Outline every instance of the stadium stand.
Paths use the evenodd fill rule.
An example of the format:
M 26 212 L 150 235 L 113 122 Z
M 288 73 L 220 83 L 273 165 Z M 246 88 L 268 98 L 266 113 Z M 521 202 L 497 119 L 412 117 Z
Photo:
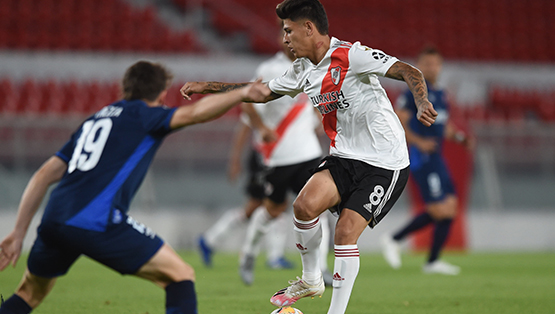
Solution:
M 100 82 L 96 81 L 88 82 L 71 81 L 67 82 L 59 82 L 53 79 L 42 81 L 27 79 L 22 82 L 14 82 L 5 78 L 0 80 L 0 99 L 5 99 L 0 104 L 0 115 L 7 116 L 41 116 L 62 117 L 68 115 L 83 116 L 92 114 L 111 102 L 121 97 L 119 82 Z M 166 106 L 174 107 L 184 103 L 178 90 L 185 82 L 174 82 L 170 88 L 165 102 Z M 240 108 L 234 108 L 226 116 L 238 116 Z M 200 99 L 202 95 L 193 95 L 193 100 Z
M 385 51 L 398 56 L 411 56 L 425 44 L 435 43 L 447 59 L 495 61 L 550 62 L 555 61 L 555 21 L 550 17 L 555 10 L 555 2 L 550 0 L 521 1 L 501 0 L 469 0 L 461 1 L 449 0 L 445 1 L 435 0 L 350 0 L 348 7 L 344 1 L 321 0 L 328 12 L 330 23 L 330 33 L 339 38 L 352 41 L 358 40 L 370 46 L 379 47 Z M 252 16 L 269 21 L 275 20 L 274 5 L 279 1 L 241 0 L 207 0 L 202 3 L 211 14 L 213 25 L 223 34 L 245 32 L 249 34 L 253 51 L 260 53 L 270 53 L 278 48 L 275 43 L 269 43 L 260 38 L 258 33 L 249 28 L 243 16 L 227 9 L 230 1 L 250 12 Z M 175 4 L 185 8 L 188 0 L 174 0 Z
M 555 122 L 555 91 L 547 91 L 527 90 L 521 91 L 516 89 L 512 89 L 500 87 L 492 87 L 490 91 L 489 100 L 489 108 L 493 111 L 501 113 L 507 120 L 521 120 L 528 116 L 547 122 Z
M 118 82 L 79 82 L 75 81 L 65 82 L 59 82 L 55 80 L 39 81 L 28 79 L 19 83 L 5 78 L 0 81 L 0 99 L 6 99 L 0 103 L 0 114 L 7 115 L 25 115 L 48 114 L 53 116 L 69 114 L 76 115 L 86 115 L 94 112 L 111 101 L 119 97 L 120 89 Z M 520 90 L 504 87 L 492 87 L 489 94 L 487 104 L 468 104 L 464 106 L 453 106 L 452 115 L 465 122 L 469 121 L 498 122 L 523 122 L 526 118 L 549 123 L 555 122 L 555 90 L 538 91 Z M 184 82 L 177 82 L 170 87 L 166 104 L 172 107 L 183 102 L 178 91 Z M 388 94 L 393 104 L 399 93 L 399 90 L 389 89 Z M 227 115 L 236 116 L 240 110 L 236 109 Z
M 156 19 L 155 7 L 147 6 L 143 9 L 137 9 L 122 1 L 115 0 L 82 1 L 76 0 L 1 0 L 0 5 L 0 49 L 49 50 L 102 51 L 144 51 L 201 53 L 206 50 L 197 40 L 194 32 L 190 31 L 175 32 Z
M 341 1 L 321 0 L 328 10 L 332 35 L 348 40 L 358 40 L 398 56 L 411 56 L 427 43 L 435 43 L 448 60 L 491 62 L 555 62 L 555 22 L 550 16 L 550 12 L 555 12 L 555 2 L 548 0 L 529 1 L 491 0 L 444 1 L 434 0 L 350 0 L 348 7 Z M 194 54 L 207 52 L 207 47 L 202 46 L 193 30 L 175 31 L 159 19 L 155 2 L 137 7 L 123 0 L 80 1 L 76 0 L 2 0 L 0 4 L 0 50 L 13 51 L 39 51 L 107 52 L 180 53 Z M 110 81 L 66 80 L 27 78 L 22 81 L 7 77 L 0 80 L 0 113 L 15 115 L 54 114 L 89 114 L 111 99 L 117 99 L 118 83 Z M 209 13 L 211 24 L 223 37 L 243 32 L 250 37 L 252 53 L 272 54 L 279 49 L 273 28 L 275 19 L 274 4 L 279 1 L 259 0 L 171 0 L 175 6 L 181 8 L 180 15 L 199 3 Z M 555 121 L 554 88 L 542 91 L 492 86 L 485 102 L 458 107 L 459 116 L 476 121 L 521 121 L 529 118 L 547 122 Z M 180 101 L 177 82 L 173 87 L 166 104 L 174 106 Z M 393 102 L 399 90 L 387 90 Z

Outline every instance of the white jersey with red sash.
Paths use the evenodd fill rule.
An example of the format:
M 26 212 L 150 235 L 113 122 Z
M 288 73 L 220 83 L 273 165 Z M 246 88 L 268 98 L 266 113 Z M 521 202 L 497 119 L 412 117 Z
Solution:
M 330 155 L 363 161 L 371 165 L 391 170 L 401 170 L 409 165 L 408 152 L 403 128 L 393 109 L 392 105 L 379 81 L 378 76 L 384 76 L 388 70 L 398 59 L 388 55 L 379 50 L 369 48 L 357 42 L 353 44 L 332 38 L 330 48 L 319 64 L 315 65 L 307 58 L 298 58 L 285 74 L 269 82 L 269 87 L 273 92 L 294 97 L 301 92 L 306 93 L 313 104 L 323 116 L 322 122 L 326 133 L 330 139 Z
M 259 134 L 255 132 L 255 146 L 263 157 L 265 165 L 271 167 L 285 166 L 300 163 L 321 157 L 322 151 L 315 129 L 318 123 L 316 114 L 305 94 L 300 94 L 293 98 L 288 96 L 282 97 L 266 104 L 254 104 L 255 109 L 266 126 L 274 130 L 278 136 L 278 141 L 268 144 L 263 142 Z M 272 58 L 264 62 L 257 68 L 256 77 L 261 77 L 264 81 L 268 81 L 283 74 L 292 63 L 283 52 L 279 52 Z

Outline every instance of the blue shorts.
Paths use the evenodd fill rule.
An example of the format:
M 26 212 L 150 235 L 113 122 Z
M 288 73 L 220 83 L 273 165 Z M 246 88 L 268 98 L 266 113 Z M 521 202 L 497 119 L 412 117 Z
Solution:
M 455 195 L 455 189 L 449 171 L 443 158 L 438 154 L 434 154 L 425 162 L 419 163 L 417 168 L 411 165 L 411 174 L 420 191 L 420 193 L 425 203 L 427 204 L 441 201 L 448 195 Z
M 38 276 L 50 278 L 57 277 L 65 274 L 81 254 L 85 255 L 122 274 L 135 274 L 161 247 L 164 241 L 146 227 L 127 215 L 119 224 L 113 224 L 108 226 L 105 232 L 90 231 L 57 223 L 42 222 L 38 229 L 38 234 L 28 259 L 28 268 L 31 273 Z

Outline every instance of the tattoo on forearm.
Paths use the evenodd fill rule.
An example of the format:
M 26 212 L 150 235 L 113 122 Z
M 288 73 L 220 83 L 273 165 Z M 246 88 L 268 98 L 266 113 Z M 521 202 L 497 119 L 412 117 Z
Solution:
M 212 82 L 207 82 L 207 85 L 208 89 L 214 92 L 226 92 L 228 91 L 237 89 L 245 86 L 249 84 L 247 83 L 232 83 Z
M 397 62 L 391 66 L 387 73 L 387 77 L 399 80 L 402 80 L 406 82 L 409 88 L 415 97 L 416 102 L 418 103 L 418 100 L 427 99 L 428 96 L 426 83 L 422 74 L 419 70 L 405 63 L 401 62 Z

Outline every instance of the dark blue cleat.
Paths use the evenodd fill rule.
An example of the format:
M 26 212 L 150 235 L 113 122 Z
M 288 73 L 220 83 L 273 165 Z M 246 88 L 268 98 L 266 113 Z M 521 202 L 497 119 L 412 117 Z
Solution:
M 198 246 L 202 259 L 202 260 L 205 265 L 205 266 L 210 267 L 212 266 L 212 258 L 213 250 L 207 244 L 203 236 L 201 235 L 198 240 Z

